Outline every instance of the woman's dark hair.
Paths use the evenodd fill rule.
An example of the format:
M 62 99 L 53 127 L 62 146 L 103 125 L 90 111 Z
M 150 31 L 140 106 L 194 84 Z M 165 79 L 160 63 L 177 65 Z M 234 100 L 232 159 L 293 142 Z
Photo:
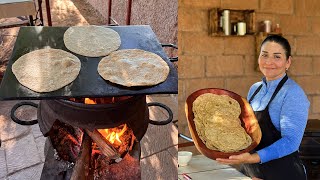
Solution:
M 287 60 L 291 54 L 291 47 L 287 39 L 279 35 L 270 35 L 266 37 L 261 44 L 261 47 L 264 43 L 269 42 L 275 42 L 281 45 L 285 51 L 286 56 Z

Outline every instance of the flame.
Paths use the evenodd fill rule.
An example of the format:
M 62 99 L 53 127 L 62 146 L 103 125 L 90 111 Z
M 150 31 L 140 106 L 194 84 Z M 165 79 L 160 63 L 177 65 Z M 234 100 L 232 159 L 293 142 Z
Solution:
M 94 100 L 89 98 L 85 98 L 85 104 L 97 104 Z
M 120 138 L 126 131 L 128 129 L 126 124 L 124 124 L 122 128 L 122 125 L 121 125 L 118 127 L 106 129 L 98 129 L 98 132 L 103 136 L 112 144 L 117 145 L 121 145 L 122 141 L 121 142 Z M 93 99 L 87 98 L 86 97 L 84 103 L 87 104 L 98 104 L 96 103 L 100 101 L 97 100 L 103 101 L 103 99 L 98 99 L 98 100 L 95 98 Z M 113 104 L 114 102 L 114 98 L 113 96 L 111 100 Z
M 118 127 L 107 129 L 98 129 L 98 130 L 102 136 L 103 135 L 111 144 L 119 145 L 123 142 L 120 139 L 120 137 L 124 134 L 127 129 L 127 125 L 125 123 L 124 126 L 122 128 Z

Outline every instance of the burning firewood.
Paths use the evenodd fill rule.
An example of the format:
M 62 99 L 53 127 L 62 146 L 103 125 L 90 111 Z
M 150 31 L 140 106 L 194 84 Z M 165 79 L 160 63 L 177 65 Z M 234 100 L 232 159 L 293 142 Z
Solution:
M 81 148 L 80 153 L 74 167 L 73 172 L 71 178 L 71 180 L 81 180 L 90 179 L 89 177 L 88 179 L 90 166 L 91 148 L 92 141 L 91 138 L 85 133 L 84 132 L 82 144 Z
M 99 147 L 101 151 L 103 154 L 111 159 L 115 159 L 116 163 L 117 162 L 121 161 L 121 156 L 118 152 L 97 130 L 95 130 L 92 132 L 86 129 L 85 130 L 85 131 Z

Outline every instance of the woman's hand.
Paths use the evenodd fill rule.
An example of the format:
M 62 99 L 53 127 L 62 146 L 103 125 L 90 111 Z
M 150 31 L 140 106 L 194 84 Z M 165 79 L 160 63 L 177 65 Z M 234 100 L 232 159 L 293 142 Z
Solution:
M 227 159 L 218 158 L 215 160 L 219 162 L 219 163 L 232 165 L 233 164 L 240 164 L 247 163 L 251 164 L 254 163 L 258 163 L 260 162 L 260 158 L 258 154 L 256 153 L 252 154 L 248 153 L 242 153 L 244 154 L 234 155 L 231 156 Z

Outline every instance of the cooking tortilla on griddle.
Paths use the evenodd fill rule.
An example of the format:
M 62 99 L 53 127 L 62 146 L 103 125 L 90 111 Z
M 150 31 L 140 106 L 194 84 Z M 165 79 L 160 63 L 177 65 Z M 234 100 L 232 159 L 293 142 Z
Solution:
M 98 72 L 102 78 L 111 82 L 124 86 L 128 87 L 137 86 L 149 86 L 156 85 L 166 80 L 168 76 L 169 72 L 169 66 L 161 57 L 156 54 L 146 51 L 138 49 L 124 49 L 113 52 L 109 55 L 105 57 L 99 62 L 98 67 Z
M 43 92 L 49 92 L 57 90 L 69 84 L 75 80 L 80 72 L 81 64 L 80 60 L 74 55 L 68 52 L 58 49 L 42 49 L 33 51 L 26 54 L 22 56 L 13 63 L 12 68 L 12 72 L 16 77 L 20 84 L 34 91 L 42 93 Z
M 199 96 L 193 103 L 194 123 L 195 121 L 196 130 L 199 136 L 202 141 L 209 149 L 216 150 L 224 152 L 236 152 L 246 148 L 252 143 L 251 137 L 246 133 L 245 129 L 241 126 L 241 122 L 239 116 L 241 113 L 241 108 L 238 102 L 232 98 L 226 95 L 218 95 L 210 93 L 206 93 Z
M 103 27 L 99 26 L 95 26 L 91 25 L 92 26 L 76 26 L 68 28 L 64 34 L 63 40 L 66 47 L 71 51 L 78 54 L 89 57 L 96 57 L 105 56 L 116 50 L 120 47 L 121 41 L 119 34 L 115 31 L 110 28 Z

